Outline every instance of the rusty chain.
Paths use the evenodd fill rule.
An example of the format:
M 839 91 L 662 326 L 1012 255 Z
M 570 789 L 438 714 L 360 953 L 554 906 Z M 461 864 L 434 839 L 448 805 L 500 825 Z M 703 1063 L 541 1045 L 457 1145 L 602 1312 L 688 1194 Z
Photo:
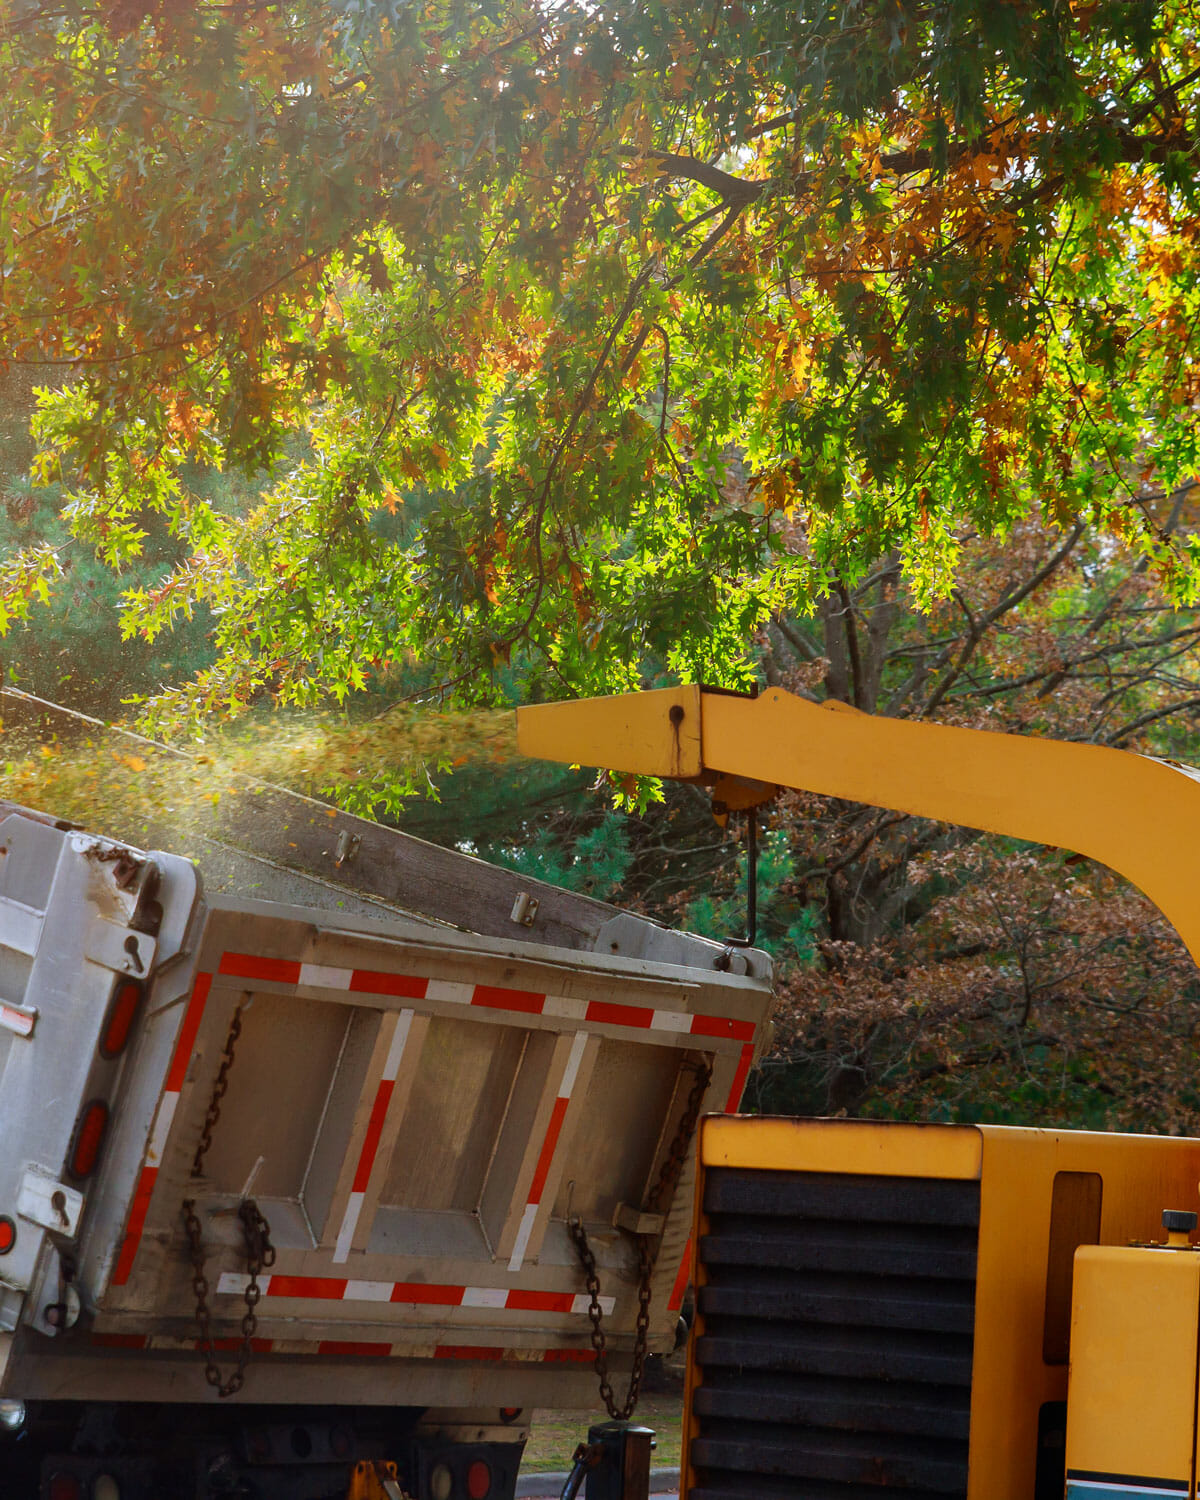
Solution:
M 200 1336 L 200 1349 L 205 1359 L 205 1379 L 222 1399 L 241 1390 L 252 1351 L 252 1341 L 257 1328 L 256 1307 L 262 1295 L 257 1276 L 275 1263 L 276 1253 L 270 1241 L 270 1227 L 254 1199 L 245 1198 L 237 1208 L 245 1245 L 248 1280 L 243 1294 L 246 1307 L 241 1323 L 242 1339 L 231 1374 L 224 1380 L 214 1358 L 215 1349 L 208 1303 L 209 1284 L 205 1274 L 205 1258 L 194 1198 L 185 1200 L 182 1206 L 192 1268 L 192 1287 L 196 1300 L 196 1321 Z M 234 1012 L 190 1176 L 201 1177 L 204 1159 L 212 1143 L 212 1132 L 220 1118 L 221 1104 L 228 1088 L 228 1077 L 241 1031 L 241 1004 Z
M 228 1088 L 228 1075 L 234 1060 L 236 1045 L 242 1030 L 242 1007 L 239 1003 L 233 1015 L 222 1055 L 222 1060 L 213 1089 L 200 1139 L 192 1164 L 191 1177 L 202 1176 L 203 1161 L 212 1143 L 212 1132 L 219 1120 L 222 1102 Z
M 270 1243 L 268 1223 L 253 1199 L 244 1199 L 238 1210 L 245 1240 L 248 1280 L 244 1293 L 246 1310 L 241 1323 L 242 1340 L 232 1373 L 224 1380 L 215 1361 L 210 1312 L 207 1303 L 209 1284 L 204 1273 L 205 1260 L 201 1237 L 201 1228 L 193 1200 L 185 1200 L 183 1209 L 193 1271 L 192 1285 L 196 1298 L 196 1320 L 200 1335 L 200 1347 L 205 1359 L 205 1379 L 223 1399 L 241 1390 L 252 1351 L 252 1341 L 257 1328 L 256 1307 L 262 1294 L 256 1277 L 275 1263 L 275 1249 Z
M 638 1307 L 630 1381 L 624 1403 L 618 1407 L 609 1377 L 607 1339 L 602 1325 L 603 1311 L 600 1302 L 600 1285 L 595 1261 L 581 1219 L 573 1216 L 566 1225 L 584 1272 L 589 1301 L 588 1314 L 600 1393 L 610 1419 L 628 1421 L 637 1406 L 646 1358 L 650 1320 L 651 1285 L 656 1259 L 653 1236 L 646 1234 L 635 1235 L 638 1249 Z M 699 1064 L 689 1098 L 648 1200 L 650 1212 L 665 1212 L 677 1185 L 699 1117 L 700 1108 L 712 1076 L 711 1064 Z

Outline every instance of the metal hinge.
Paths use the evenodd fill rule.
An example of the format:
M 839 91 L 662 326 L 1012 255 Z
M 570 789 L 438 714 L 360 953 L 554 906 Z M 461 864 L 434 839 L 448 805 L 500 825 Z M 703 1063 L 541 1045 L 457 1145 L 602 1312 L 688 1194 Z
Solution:
M 539 909 L 539 899 L 526 892 L 520 892 L 515 898 L 511 913 L 511 920 L 515 923 L 529 927 L 533 925 Z

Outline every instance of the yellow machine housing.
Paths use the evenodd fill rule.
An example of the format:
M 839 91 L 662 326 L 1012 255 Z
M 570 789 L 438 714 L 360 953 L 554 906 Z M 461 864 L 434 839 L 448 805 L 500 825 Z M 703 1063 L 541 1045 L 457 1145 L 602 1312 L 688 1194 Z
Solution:
M 1200 1172 L 1200 1141 L 1066 1131 L 713 1116 L 702 1122 L 696 1234 L 697 1317 L 685 1421 L 683 1494 L 694 1500 L 898 1493 L 977 1500 L 1062 1500 L 1073 1262 L 1077 1246 L 1121 1246 L 1156 1234 L 1163 1205 L 1191 1204 Z M 1169 1364 L 1151 1381 L 1149 1355 L 1131 1381 L 1186 1386 L 1186 1447 L 1195 1424 L 1196 1272 L 1181 1335 L 1191 1362 L 1185 1379 Z M 1106 1249 L 1080 1252 L 1091 1257 L 1136 1256 L 1200 1268 L 1200 1255 Z M 1145 1348 L 1151 1349 L 1160 1325 L 1142 1303 Z M 1082 1490 L 1071 1500 L 1111 1500 L 1104 1492 Z
M 1154 1236 L 1163 1208 L 1192 1208 L 1200 1169 L 1200 1141 L 1068 1132 L 735 1117 L 703 1122 L 696 1236 L 697 1336 L 691 1353 L 682 1494 L 689 1500 L 870 1500 L 886 1491 L 926 1500 L 1062 1500 L 1069 1465 L 1068 1500 L 1124 1500 L 1134 1494 L 1195 1496 L 1199 1255 L 1119 1247 Z M 1151 897 L 1200 961 L 1200 772 L 1119 750 L 869 716 L 839 703 L 814 704 L 773 688 L 754 699 L 686 686 L 614 698 L 536 706 L 518 711 L 518 741 L 525 754 L 713 785 L 724 807 L 757 806 L 777 787 L 799 788 L 1073 850 L 1111 866 Z M 1081 1299 L 1072 1343 L 1071 1298 L 1077 1248 Z M 1067 1440 L 1068 1360 L 1073 1363 Z
M 1082 1247 L 1076 1257 L 1071 1370 L 1067 1427 L 1067 1500 L 1129 1500 L 1131 1493 L 1145 1500 L 1178 1500 L 1196 1495 L 1198 1325 L 1200 1321 L 1200 1255 L 1193 1249 Z

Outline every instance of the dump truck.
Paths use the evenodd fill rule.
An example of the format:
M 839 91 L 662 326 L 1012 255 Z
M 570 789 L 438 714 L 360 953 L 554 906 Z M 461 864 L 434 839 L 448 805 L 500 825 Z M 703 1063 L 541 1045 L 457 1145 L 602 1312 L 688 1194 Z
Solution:
M 715 1116 L 701 1121 L 695 1227 L 696 1320 L 689 1352 L 681 1496 L 689 1500 L 883 1500 L 1119 1500 L 1197 1496 L 1200 1261 L 1195 1236 L 1200 1140 L 1055 1130 Z M 1104 862 L 1139 886 L 1174 924 L 1195 959 L 1200 957 L 1200 772 L 1120 750 L 870 716 L 840 703 L 815 704 L 775 688 L 753 698 L 690 686 L 519 710 L 519 743 L 526 754 L 710 786 L 724 809 L 761 809 L 780 787 L 794 787 L 1065 848 Z
M 598 1377 L 621 1394 L 648 1354 L 672 1349 L 689 1270 L 695 1126 L 701 1111 L 736 1108 L 772 1003 L 766 956 L 682 933 L 270 787 L 246 786 L 223 833 L 202 838 L 199 863 L 168 845 L 144 847 L 13 804 L 0 804 L 0 1493 L 8 1500 L 325 1500 L 353 1493 L 444 1500 L 502 1500 L 511 1496 L 530 1413 L 537 1405 L 595 1407 Z M 6 690 L 0 712 L 60 728 L 55 708 Z

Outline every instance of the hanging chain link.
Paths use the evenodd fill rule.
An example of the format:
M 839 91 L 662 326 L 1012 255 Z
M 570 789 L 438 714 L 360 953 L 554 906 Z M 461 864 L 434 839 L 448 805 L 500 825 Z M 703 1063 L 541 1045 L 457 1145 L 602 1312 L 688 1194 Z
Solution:
M 238 1213 L 244 1240 L 248 1278 L 244 1293 L 246 1310 L 241 1322 L 242 1339 L 232 1373 L 224 1380 L 216 1363 L 208 1301 L 209 1283 L 205 1275 L 205 1257 L 194 1199 L 185 1200 L 182 1205 L 192 1268 L 192 1287 L 196 1300 L 196 1319 L 205 1366 L 205 1379 L 222 1399 L 241 1391 L 252 1350 L 252 1341 L 257 1328 L 256 1307 L 262 1295 L 257 1276 L 275 1264 L 276 1252 L 270 1241 L 270 1227 L 254 1199 L 246 1198 L 239 1204 Z M 240 1004 L 234 1012 L 201 1136 L 192 1164 L 191 1177 L 201 1177 L 204 1159 L 212 1143 L 212 1132 L 220 1118 L 221 1104 L 228 1087 L 228 1079 L 242 1025 Z
M 242 1007 L 239 1003 L 233 1015 L 222 1056 L 222 1061 L 217 1076 L 191 1170 L 191 1177 L 201 1177 L 205 1157 L 212 1144 L 212 1132 L 219 1120 L 222 1102 L 228 1088 L 228 1075 L 234 1060 L 236 1045 L 241 1034 L 242 1024 Z
M 635 1236 L 638 1249 L 638 1307 L 630 1381 L 624 1403 L 618 1407 L 609 1376 L 607 1341 L 604 1328 L 597 1268 L 582 1221 L 574 1216 L 566 1224 L 582 1268 L 589 1297 L 588 1314 L 600 1393 L 610 1419 L 628 1421 L 637 1405 L 645 1365 L 650 1324 L 651 1285 L 656 1258 L 655 1237 L 644 1233 Z M 699 1064 L 687 1103 L 648 1200 L 649 1212 L 665 1212 L 675 1191 L 699 1117 L 700 1108 L 712 1076 L 711 1064 Z
M 183 1207 L 193 1272 L 192 1285 L 196 1298 L 196 1320 L 200 1335 L 201 1352 L 205 1357 L 205 1380 L 223 1399 L 241 1390 L 252 1351 L 252 1341 L 257 1328 L 256 1306 L 262 1294 L 256 1277 L 275 1263 L 275 1249 L 270 1243 L 268 1223 L 253 1199 L 245 1199 L 238 1210 L 245 1242 L 248 1280 L 244 1293 L 246 1310 L 241 1323 L 242 1340 L 232 1372 L 224 1381 L 215 1360 L 210 1313 L 207 1302 L 209 1284 L 204 1273 L 205 1259 L 201 1238 L 201 1228 L 193 1200 L 185 1200 Z

